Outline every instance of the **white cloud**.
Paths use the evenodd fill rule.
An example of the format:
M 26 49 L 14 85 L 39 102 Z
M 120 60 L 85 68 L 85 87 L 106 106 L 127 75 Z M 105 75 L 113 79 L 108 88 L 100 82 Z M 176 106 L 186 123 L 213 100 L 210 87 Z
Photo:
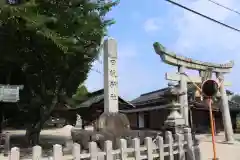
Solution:
M 220 25 L 203 18 L 188 11 L 184 10 L 180 16 L 176 13 L 176 19 L 177 19 L 176 23 L 179 31 L 179 36 L 178 40 L 176 44 L 177 49 L 186 52 L 192 52 L 201 48 L 206 48 L 213 51 L 213 48 L 228 50 L 232 51 L 237 49 L 240 43 L 239 38 L 239 33 L 231 30 Z M 220 21 L 227 23 L 231 25 L 233 21 L 229 21 L 232 17 L 236 16 L 236 14 L 214 4 L 208 1 L 198 0 L 191 3 L 189 2 L 185 5 L 199 12 L 209 16 Z M 218 0 L 218 2 L 229 7 L 235 8 L 237 6 L 233 4 L 235 4 L 236 0 Z M 234 23 L 236 27 L 240 26 L 240 16 L 238 19 L 234 19 Z M 235 22 L 238 21 L 238 24 Z M 184 2 L 186 1 L 181 1 Z
M 143 25 L 145 31 L 148 32 L 154 32 L 159 30 L 161 26 L 162 22 L 161 22 L 160 18 L 151 18 L 147 19 L 144 23 L 144 27 Z
M 175 14 L 175 24 L 178 30 L 179 36 L 175 44 L 175 48 L 174 50 L 184 54 L 190 57 L 193 57 L 200 60 L 207 61 L 222 63 L 226 62 L 226 60 L 235 60 L 235 65 L 232 73 L 228 77 L 233 83 L 233 87 L 230 89 L 240 90 L 240 87 L 237 86 L 238 84 L 236 75 L 238 75 L 237 73 L 240 68 L 240 56 L 239 52 L 240 40 L 239 42 L 240 33 L 227 28 L 203 18 L 188 11 L 179 8 L 174 10 Z M 229 11 L 206 0 L 198 0 L 194 1 L 184 0 L 180 2 L 188 7 L 208 16 L 225 23 L 235 27 L 236 28 L 240 28 L 240 16 L 233 12 Z M 238 0 L 217 0 L 217 2 L 228 7 L 236 10 L 240 10 L 240 5 Z

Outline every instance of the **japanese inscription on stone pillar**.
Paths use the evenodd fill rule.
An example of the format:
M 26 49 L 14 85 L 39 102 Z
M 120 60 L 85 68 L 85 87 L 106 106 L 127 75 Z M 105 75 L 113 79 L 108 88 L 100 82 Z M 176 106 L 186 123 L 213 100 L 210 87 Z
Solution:
M 118 90 L 117 71 L 117 42 L 113 39 L 111 38 L 104 41 L 104 112 L 118 112 Z

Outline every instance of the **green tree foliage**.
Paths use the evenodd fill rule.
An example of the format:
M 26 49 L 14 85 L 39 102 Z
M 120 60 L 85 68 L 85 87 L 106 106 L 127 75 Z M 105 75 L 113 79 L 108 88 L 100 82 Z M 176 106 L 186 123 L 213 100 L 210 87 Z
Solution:
M 81 101 L 81 100 L 85 99 L 89 92 L 88 91 L 85 85 L 81 84 L 82 85 L 78 85 L 80 86 L 78 87 L 76 92 L 73 96 L 73 100 L 77 101 Z
M 102 39 L 106 34 L 106 27 L 113 24 L 113 20 L 104 18 L 106 15 L 117 2 L 111 3 L 106 3 L 102 0 L 91 2 L 88 0 L 23 0 L 19 4 L 11 5 L 5 3 L 1 0 L 0 7 L 0 52 L 1 56 L 0 63 L 0 84 L 24 84 L 24 89 L 21 94 L 21 99 L 19 103 L 20 108 L 26 110 L 31 115 L 35 116 L 28 116 L 28 121 L 32 124 L 28 131 L 30 139 L 34 145 L 38 143 L 38 139 L 39 133 L 44 123 L 48 118 L 55 107 L 67 103 L 69 98 L 75 93 L 78 86 L 86 80 L 87 74 L 91 67 L 91 64 L 97 57 Z

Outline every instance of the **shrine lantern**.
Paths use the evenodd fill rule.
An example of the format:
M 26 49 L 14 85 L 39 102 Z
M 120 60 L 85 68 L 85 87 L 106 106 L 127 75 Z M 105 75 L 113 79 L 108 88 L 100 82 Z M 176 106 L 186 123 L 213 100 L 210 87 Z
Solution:
M 218 92 L 218 88 L 219 88 L 218 84 L 215 80 L 207 79 L 209 80 L 204 81 L 202 85 L 202 89 L 201 87 L 202 93 L 205 95 L 203 96 L 211 97 L 215 96 Z

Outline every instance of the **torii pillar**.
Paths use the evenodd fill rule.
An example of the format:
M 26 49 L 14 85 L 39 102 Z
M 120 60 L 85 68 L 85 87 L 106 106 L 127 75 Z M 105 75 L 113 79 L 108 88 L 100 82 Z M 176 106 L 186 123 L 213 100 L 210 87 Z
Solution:
M 182 92 L 186 93 L 180 96 L 181 112 L 181 113 L 184 118 L 186 127 L 187 126 L 189 126 L 189 112 L 188 101 L 187 86 L 187 79 L 185 78 L 188 78 L 184 75 L 182 74 L 185 72 L 185 68 L 184 66 L 180 66 L 178 67 L 178 71 L 180 74 L 180 81 L 179 81 L 181 93 Z
M 228 98 L 226 92 L 224 85 L 222 85 L 224 84 L 220 85 L 220 91 L 222 103 L 221 108 L 222 115 L 224 128 L 225 132 L 225 140 L 229 143 L 233 143 L 234 141 L 234 135 L 232 125 L 230 113 L 229 108 Z M 222 81 L 223 79 L 224 81 L 224 78 L 223 73 L 216 73 L 216 77 Z

